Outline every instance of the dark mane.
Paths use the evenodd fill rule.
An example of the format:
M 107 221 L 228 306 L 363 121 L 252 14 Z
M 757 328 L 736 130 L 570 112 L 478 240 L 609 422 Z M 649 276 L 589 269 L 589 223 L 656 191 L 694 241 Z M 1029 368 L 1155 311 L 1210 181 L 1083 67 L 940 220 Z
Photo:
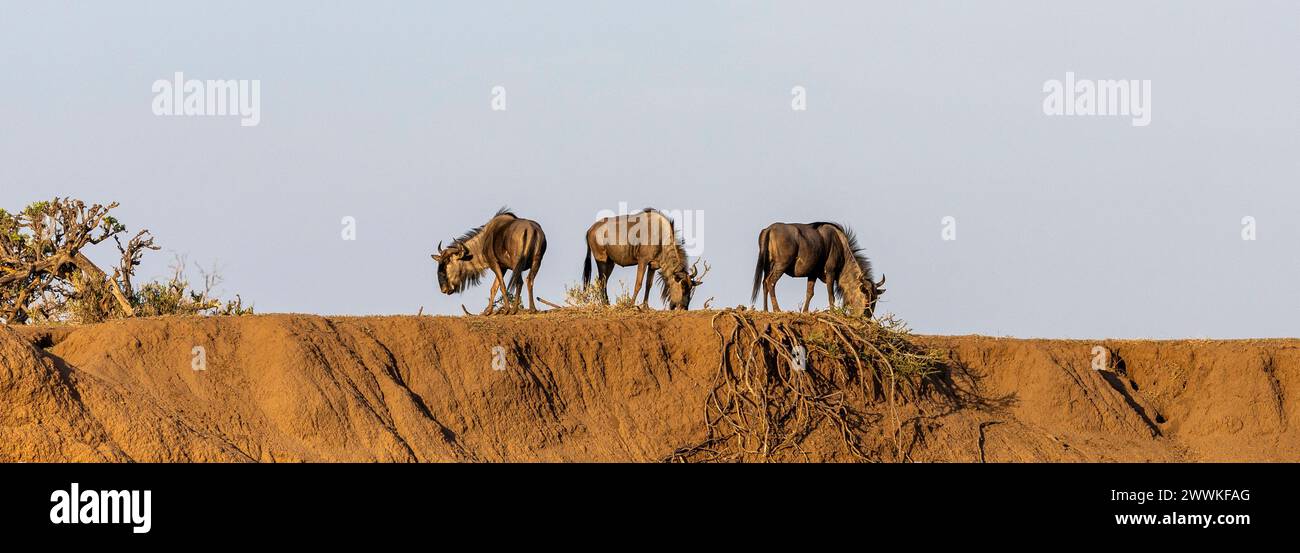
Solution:
M 667 302 L 669 299 L 669 289 L 667 283 L 667 278 L 663 270 L 655 271 L 655 276 L 656 280 L 660 286 L 660 296 L 662 301 Z M 678 240 L 677 248 L 681 261 L 681 271 L 688 271 L 686 254 L 680 240 Z
M 459 237 L 454 240 L 453 243 L 464 242 L 478 235 L 487 225 L 485 222 L 484 224 L 473 228 L 467 231 Z M 493 217 L 489 219 L 489 222 L 499 216 L 506 215 L 510 216 L 512 218 L 518 218 L 508 207 L 503 206 L 495 213 Z
M 465 289 L 478 285 L 486 271 L 486 270 L 478 272 L 468 271 L 462 271 L 461 280 L 460 285 L 453 289 L 453 293 L 462 293 Z M 446 277 L 445 270 L 439 270 L 438 275 L 440 283 L 444 281 Z
M 830 226 L 836 228 L 845 236 L 851 252 L 858 266 L 864 275 L 869 280 L 874 280 L 872 264 L 862 251 L 855 234 L 853 230 L 845 225 L 833 222 L 816 222 L 811 224 L 815 228 L 826 226 Z M 842 297 L 842 289 L 837 286 L 835 293 L 838 298 Z
M 666 303 L 670 300 L 670 295 L 667 278 L 665 276 L 663 271 L 656 271 L 655 278 L 660 287 L 660 295 L 661 301 Z

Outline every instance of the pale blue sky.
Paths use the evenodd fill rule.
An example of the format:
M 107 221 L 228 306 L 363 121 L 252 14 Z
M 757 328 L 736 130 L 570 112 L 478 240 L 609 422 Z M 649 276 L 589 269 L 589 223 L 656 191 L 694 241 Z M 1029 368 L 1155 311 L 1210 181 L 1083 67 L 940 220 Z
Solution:
M 429 256 L 436 244 L 482 222 L 503 204 L 544 225 L 550 245 L 538 282 L 539 295 L 555 301 L 580 276 L 585 232 L 598 211 L 629 205 L 705 211 L 704 257 L 715 267 L 699 296 L 720 305 L 748 304 L 758 230 L 774 221 L 836 220 L 851 225 L 889 284 L 883 305 L 923 332 L 1066 337 L 1199 337 L 1297 336 L 1300 310 L 1300 65 L 1300 4 L 1293 2 L 661 2 L 639 5 L 623 2 L 176 2 L 66 3 L 2 1 L 0 15 L 0 205 L 11 208 L 56 194 L 123 203 L 118 216 L 134 228 L 148 226 L 165 248 L 147 260 L 141 276 L 162 276 L 173 250 L 204 264 L 220 262 L 229 292 L 239 292 L 262 312 L 365 313 L 459 313 L 459 304 L 482 308 L 486 287 L 451 298 L 438 293 Z M 153 116 L 151 84 L 178 71 L 198 79 L 261 79 L 261 125 L 242 129 L 236 119 Z M 1152 80 L 1152 123 L 1141 129 L 1118 117 L 1045 117 L 1042 84 L 1068 71 L 1082 78 Z M 786 278 L 779 291 L 786 307 L 800 303 L 804 282 Z M 1258 220 L 1258 241 L 1240 240 L 1240 219 L 1249 214 Z M 958 220 L 958 240 L 940 240 L 940 219 L 951 214 Z M 790 88 L 807 87 L 808 111 L 790 110 Z M 490 90 L 506 86 L 508 111 L 490 111 Z M 339 239 L 343 216 L 357 217 L 358 241 Z M 632 268 L 614 273 L 630 283 Z

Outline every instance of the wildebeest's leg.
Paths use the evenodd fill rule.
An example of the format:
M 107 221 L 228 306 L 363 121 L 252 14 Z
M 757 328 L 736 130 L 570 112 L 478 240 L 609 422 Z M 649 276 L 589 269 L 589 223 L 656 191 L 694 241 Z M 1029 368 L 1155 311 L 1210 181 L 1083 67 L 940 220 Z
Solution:
M 487 306 L 481 314 L 487 315 L 492 313 L 495 299 L 498 288 L 499 281 L 494 279 L 492 284 L 490 290 Z
M 781 276 L 783 271 L 774 270 L 770 272 L 765 280 L 764 285 L 767 292 L 771 297 L 772 310 L 776 312 L 780 312 L 779 304 L 777 300 L 775 289 L 775 285 Z
M 646 264 L 642 263 L 638 263 L 636 277 L 634 281 L 634 290 L 632 294 L 632 300 L 635 301 L 635 297 L 639 297 L 642 285 L 642 281 L 646 268 Z M 641 307 L 646 307 L 648 303 L 648 293 L 646 302 L 641 305 Z
M 492 314 L 494 311 L 493 299 L 495 298 L 495 290 L 500 287 L 504 305 L 508 304 L 510 297 L 509 292 L 506 287 L 506 281 L 504 277 L 504 271 L 499 267 L 492 267 L 495 278 L 493 286 L 492 299 L 491 297 L 485 314 Z
M 537 312 L 534 299 L 534 282 L 539 264 L 535 263 L 529 271 L 525 281 L 526 282 L 529 298 L 529 310 L 533 312 Z
M 530 311 L 537 311 L 534 300 L 534 281 L 541 264 L 546 249 L 546 245 L 544 237 L 540 241 L 540 245 L 532 258 L 532 262 L 526 281 L 529 297 L 529 305 Z
M 534 299 L 534 273 L 530 272 L 526 280 L 529 297 L 529 310 L 533 312 L 537 312 Z
M 648 305 L 648 301 L 653 284 L 653 277 L 656 270 L 653 266 L 649 266 L 646 273 L 645 280 L 645 288 L 643 305 Z
M 835 300 L 834 289 L 835 281 L 827 277 L 826 283 L 828 299 L 828 308 L 832 310 L 835 306 Z
M 775 288 L 776 283 L 789 267 L 789 264 L 793 261 L 788 261 L 783 264 L 779 258 L 773 258 L 767 274 L 764 280 L 764 286 L 767 293 L 771 295 L 772 307 L 773 311 L 780 312 L 779 304 L 777 300 Z
M 614 263 L 609 261 L 598 262 L 599 277 L 601 289 L 601 298 L 605 305 L 609 305 L 610 302 L 608 294 L 608 281 L 614 267 Z
M 807 282 L 806 299 L 802 311 L 805 312 L 809 312 L 810 304 L 814 294 L 814 287 L 816 283 L 816 279 L 813 277 L 809 277 Z

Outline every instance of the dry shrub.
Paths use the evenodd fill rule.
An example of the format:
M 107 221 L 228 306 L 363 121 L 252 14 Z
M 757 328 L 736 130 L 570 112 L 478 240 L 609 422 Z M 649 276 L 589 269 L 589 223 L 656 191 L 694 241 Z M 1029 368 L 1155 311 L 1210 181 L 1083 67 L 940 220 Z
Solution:
M 605 291 L 598 282 L 591 282 L 585 285 L 579 284 L 570 285 L 565 287 L 564 304 L 563 308 L 588 311 L 599 311 L 611 309 L 620 310 L 627 310 L 636 309 L 638 305 L 624 282 L 620 280 L 618 284 L 619 290 L 612 302 L 606 303 Z
M 598 282 L 592 282 L 585 285 L 579 284 L 570 285 L 565 287 L 564 299 L 565 307 L 580 309 L 595 309 L 604 307 L 604 299 L 602 290 Z
M 245 307 L 240 296 L 236 295 L 235 299 L 226 302 L 214 296 L 214 290 L 220 285 L 222 278 L 215 266 L 210 270 L 199 269 L 202 285 L 201 289 L 192 287 L 186 273 L 186 260 L 178 255 L 171 265 L 171 275 L 167 280 L 150 282 L 143 285 L 133 299 L 138 315 L 145 316 L 187 315 L 246 315 L 254 313 L 252 306 Z

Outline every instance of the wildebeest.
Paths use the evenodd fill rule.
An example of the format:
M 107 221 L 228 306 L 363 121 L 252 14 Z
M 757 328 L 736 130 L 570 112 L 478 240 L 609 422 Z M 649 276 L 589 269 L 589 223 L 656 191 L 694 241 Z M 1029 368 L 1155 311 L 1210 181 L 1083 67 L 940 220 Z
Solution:
M 438 253 L 431 256 L 436 262 L 438 283 L 442 292 L 448 295 L 461 292 L 468 286 L 477 285 L 484 273 L 490 270 L 494 277 L 485 314 L 493 313 L 496 293 L 500 289 L 504 299 L 519 298 L 524 281 L 523 271 L 529 271 L 526 280 L 529 297 L 529 310 L 536 311 L 533 289 L 535 279 L 547 247 L 545 235 L 540 225 L 534 221 L 518 217 L 507 208 L 502 208 L 486 224 L 468 231 L 445 248 L 439 242 Z M 507 286 L 504 275 L 507 270 L 512 271 L 511 280 Z
M 851 230 L 840 224 L 825 222 L 809 223 L 775 223 L 762 230 L 759 236 L 759 250 L 754 279 L 751 301 L 756 301 L 761 285 L 763 292 L 763 308 L 767 311 L 769 295 L 774 310 L 780 311 L 774 287 L 781 275 L 808 278 L 806 296 L 803 311 L 808 311 L 814 292 L 815 281 L 820 280 L 826 283 L 830 305 L 834 305 L 836 298 L 842 298 L 844 307 L 853 315 L 864 314 L 869 317 L 873 316 L 876 302 L 884 292 L 884 277 L 878 282 L 873 281 L 871 263 L 862 253 Z
M 646 308 L 656 270 L 660 276 L 662 297 L 672 309 L 688 309 L 694 289 L 701 284 L 703 276 L 695 266 L 687 267 L 687 256 L 670 219 L 657 210 L 647 208 L 637 213 L 605 218 L 594 223 L 586 233 L 587 253 L 584 261 L 583 282 L 585 287 L 591 280 L 593 258 L 599 271 L 598 278 L 604 301 L 608 303 L 608 278 L 615 266 L 637 266 L 637 274 L 632 299 L 639 295 L 644 277 L 645 295 L 641 306 Z

